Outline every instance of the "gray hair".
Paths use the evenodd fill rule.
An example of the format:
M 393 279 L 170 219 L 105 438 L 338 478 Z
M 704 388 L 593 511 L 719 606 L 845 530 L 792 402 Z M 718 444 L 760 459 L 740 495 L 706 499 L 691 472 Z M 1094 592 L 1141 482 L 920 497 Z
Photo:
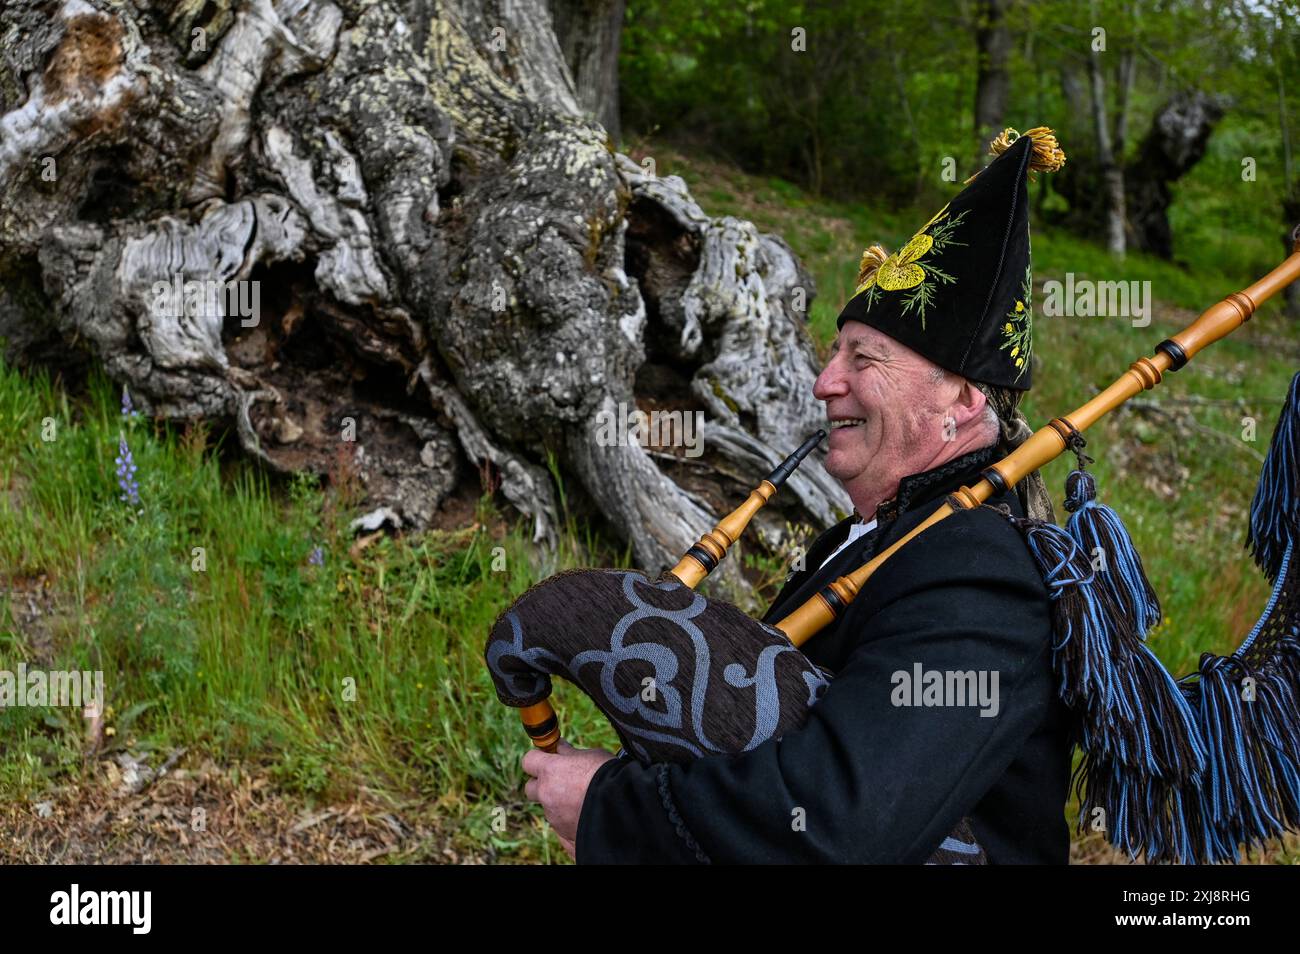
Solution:
M 987 390 L 978 383 L 970 382 L 986 396 L 986 402 L 980 422 L 990 444 L 999 443 L 1003 433 L 1003 427 L 1002 422 L 991 396 Z M 936 366 L 930 373 L 931 383 L 939 384 L 945 381 L 950 375 L 946 369 Z
M 1024 416 L 1019 410 L 1019 404 L 1024 392 L 972 381 L 972 385 L 987 397 L 983 420 L 988 425 L 990 421 L 990 443 L 995 444 L 1000 455 L 1006 455 L 1018 448 L 1033 432 Z M 1054 524 L 1056 519 L 1052 498 L 1045 485 L 1040 471 L 1034 470 L 1016 485 L 1015 491 L 1026 514 L 1032 519 Z M 942 383 L 950 374 L 945 369 L 936 367 L 930 374 L 931 383 Z

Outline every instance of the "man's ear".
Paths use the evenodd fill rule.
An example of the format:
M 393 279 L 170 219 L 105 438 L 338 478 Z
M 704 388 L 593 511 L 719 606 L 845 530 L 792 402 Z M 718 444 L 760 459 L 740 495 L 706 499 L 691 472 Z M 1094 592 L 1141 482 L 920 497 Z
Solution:
M 960 379 L 956 395 L 951 402 L 950 411 L 957 427 L 961 427 L 968 421 L 979 418 L 982 414 L 987 401 L 986 395 L 970 381 L 965 379 Z

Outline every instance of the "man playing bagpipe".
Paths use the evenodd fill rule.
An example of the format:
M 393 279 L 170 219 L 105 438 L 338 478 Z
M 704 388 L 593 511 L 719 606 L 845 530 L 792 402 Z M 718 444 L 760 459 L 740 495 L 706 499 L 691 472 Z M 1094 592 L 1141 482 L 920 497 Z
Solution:
M 1125 397 L 1100 396 L 1091 404 L 1034 435 L 1017 406 L 1032 377 L 1031 293 L 1027 182 L 1030 172 L 1058 169 L 1065 159 L 1050 131 L 1038 127 L 1021 136 L 1009 129 L 992 144 L 996 158 L 892 256 L 876 245 L 864 254 L 857 289 L 839 317 L 837 338 L 814 390 L 831 423 L 826 470 L 845 484 L 856 513 L 819 536 L 763 618 L 759 652 L 723 666 L 727 604 L 706 601 L 669 577 L 655 583 L 621 570 L 541 585 L 501 615 L 486 654 L 502 702 L 525 708 L 549 692 L 548 672 L 579 681 L 615 725 L 625 746 L 621 756 L 566 746 L 525 755 L 526 795 L 539 801 L 567 851 L 581 863 L 1066 863 L 1070 842 L 1065 817 L 1074 744 L 1085 751 L 1078 772 L 1084 813 L 1102 817 L 1112 843 L 1150 861 L 1220 861 L 1300 823 L 1300 738 L 1296 702 L 1300 673 L 1300 591 L 1287 572 L 1300 509 L 1300 374 L 1293 382 L 1252 509 L 1250 544 L 1275 590 L 1263 617 L 1242 646 L 1228 658 L 1206 654 L 1199 672 L 1175 683 L 1143 641 L 1160 610 L 1131 541 L 1115 513 L 1097 503 L 1078 431 Z M 834 618 L 796 651 L 773 624 L 847 575 L 916 529 L 960 490 L 983 480 L 994 489 L 982 505 L 956 507 L 889 556 Z M 1068 526 L 1059 528 L 1037 469 L 1009 481 L 993 466 L 1030 439 L 1053 430 L 1081 462 L 1067 484 Z M 536 640 L 565 613 L 615 603 L 617 624 L 582 651 Z M 1246 319 L 1260 300 L 1300 274 L 1300 248 L 1282 268 L 1204 315 L 1219 338 Z M 1197 324 L 1130 368 L 1134 392 L 1153 385 L 1211 340 Z M 705 703 L 724 693 L 752 692 L 755 702 L 716 707 L 749 711 L 726 748 L 710 741 L 728 727 Z M 642 670 L 678 687 L 653 710 L 640 705 L 633 688 Z M 792 665 L 779 696 L 771 660 Z M 668 649 L 674 628 L 690 632 Z
M 888 565 L 839 621 L 809 642 L 803 652 L 835 677 L 803 728 L 739 756 L 708 756 L 684 765 L 642 765 L 599 752 L 527 755 L 530 797 L 559 773 L 573 776 L 544 807 L 562 839 L 576 839 L 581 862 L 797 861 L 923 862 L 965 817 L 990 862 L 1065 862 L 1069 840 L 1064 814 L 1070 767 L 1066 719 L 1051 687 L 1049 597 L 1022 539 L 1004 518 L 978 510 L 945 522 Z M 775 619 L 833 578 L 859 565 L 930 514 L 944 496 L 1006 453 L 1005 439 L 1029 433 L 1014 407 L 1031 378 L 1027 172 L 1029 138 L 1001 156 L 892 257 L 876 246 L 867 252 L 857 292 L 839 316 L 839 334 L 813 392 L 825 405 L 831 428 L 825 466 L 846 488 L 858 513 L 819 536 L 806 555 L 806 571 L 792 575 L 764 618 Z M 979 704 L 969 673 L 996 686 L 996 710 Z M 949 675 L 969 693 L 961 706 L 941 696 Z M 1012 491 L 994 500 L 1024 517 L 1026 501 Z M 1045 491 L 1034 501 L 1051 508 Z

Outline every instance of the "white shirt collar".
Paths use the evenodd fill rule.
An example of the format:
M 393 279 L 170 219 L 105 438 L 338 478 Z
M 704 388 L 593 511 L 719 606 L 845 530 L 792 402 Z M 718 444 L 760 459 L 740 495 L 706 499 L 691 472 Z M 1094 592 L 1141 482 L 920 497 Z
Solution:
M 864 523 L 860 521 L 852 524 L 845 540 L 821 565 L 823 567 L 838 555 L 841 551 L 873 529 L 877 526 L 877 519 L 873 517 L 870 521 Z

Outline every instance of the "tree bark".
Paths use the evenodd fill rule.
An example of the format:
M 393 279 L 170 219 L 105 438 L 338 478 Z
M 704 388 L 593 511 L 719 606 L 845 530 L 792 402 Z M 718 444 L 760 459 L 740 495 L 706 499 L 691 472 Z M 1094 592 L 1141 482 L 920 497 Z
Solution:
M 625 6 L 624 0 L 551 0 L 550 6 L 556 32 L 567 64 L 574 79 L 579 103 L 589 116 L 605 128 L 616 143 L 621 137 L 618 71 L 621 33 Z
M 1087 96 L 1083 82 L 1075 65 L 1063 60 L 1057 65 L 1062 95 L 1066 104 L 1063 126 L 1067 129 L 1074 129 L 1081 118 L 1088 115 Z
M 1107 114 L 1105 80 L 1098 51 L 1094 49 L 1089 52 L 1088 65 L 1090 100 L 1097 160 L 1101 172 L 1105 205 L 1105 220 L 1104 239 L 1109 252 L 1121 258 L 1126 252 L 1125 231 L 1125 195 L 1123 170 L 1113 145 Z
M 985 163 L 988 142 L 1002 130 L 1010 86 L 1008 63 L 1011 47 L 1011 34 L 1004 17 L 1010 0 L 979 0 L 975 9 L 976 23 L 977 71 L 975 95 L 975 128 L 977 168 Z
M 0 276 L 0 335 L 22 342 L 8 356 L 38 359 L 59 348 L 94 358 L 147 412 L 169 420 L 212 418 L 234 427 L 243 448 L 277 470 L 326 472 L 341 453 L 353 456 L 371 503 L 404 528 L 424 528 L 465 475 L 490 465 L 506 498 L 532 521 L 536 541 L 554 541 L 560 516 L 546 462 L 553 453 L 570 487 L 579 486 L 648 569 L 671 563 L 825 417 L 810 391 L 818 363 L 805 321 L 813 283 L 786 243 L 743 221 L 705 216 L 677 177 L 656 178 L 616 152 L 607 130 L 587 117 L 544 0 L 220 0 L 122 4 L 102 0 L 8 3 L 0 14 L 0 33 L 15 40 L 0 69 Z M 638 443 L 601 441 L 601 412 L 638 404 L 704 412 L 704 456 L 666 461 Z M 851 504 L 814 455 L 758 523 L 775 533 L 784 517 L 827 523 Z M 159 308 L 160 289 L 178 278 L 260 291 L 251 317 L 232 308 Z
M 1128 238 L 1132 248 L 1168 259 L 1173 256 L 1172 235 L 1167 211 L 1172 203 L 1171 183 L 1184 175 L 1204 156 L 1210 135 L 1226 109 L 1226 101 L 1201 93 L 1181 93 L 1174 96 L 1158 110 L 1133 162 L 1128 165 L 1125 173 L 1129 227 Z

